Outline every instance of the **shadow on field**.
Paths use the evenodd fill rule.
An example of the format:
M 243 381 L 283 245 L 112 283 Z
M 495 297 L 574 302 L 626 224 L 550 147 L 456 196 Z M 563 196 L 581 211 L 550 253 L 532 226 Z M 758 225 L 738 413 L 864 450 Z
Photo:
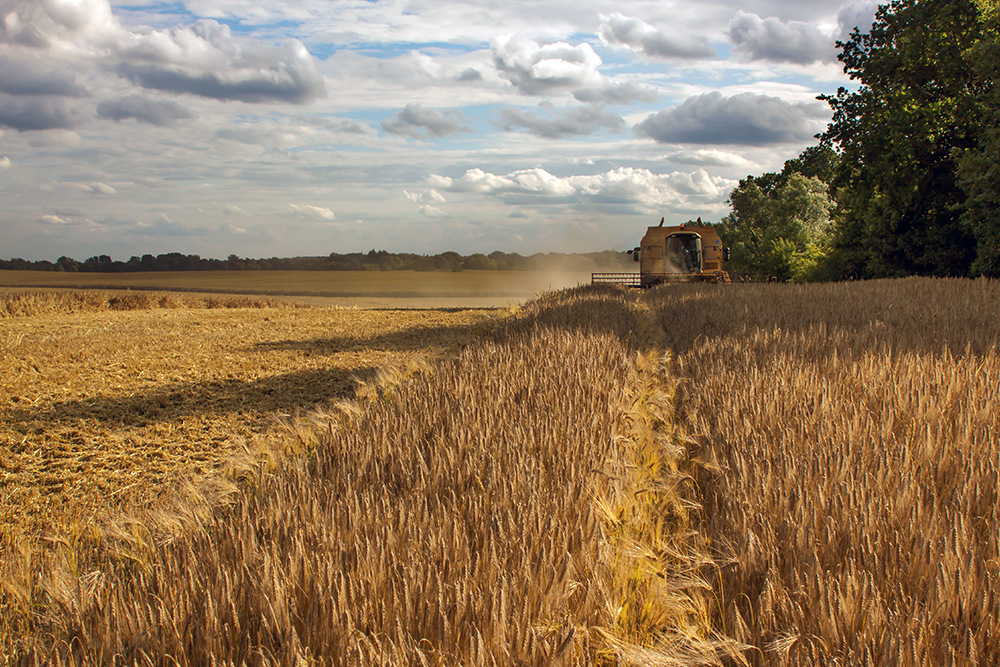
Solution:
M 341 336 L 322 337 L 310 340 L 289 340 L 260 343 L 250 348 L 255 351 L 282 351 L 297 350 L 308 354 L 329 355 L 365 350 L 386 351 L 414 351 L 423 350 L 429 347 L 438 347 L 472 340 L 477 325 L 451 325 L 449 326 L 413 327 L 367 337 Z
M 545 296 L 528 305 L 519 316 L 507 321 L 493 333 L 493 338 L 500 339 L 512 336 L 527 335 L 539 329 L 560 330 L 575 334 L 596 335 L 607 335 L 618 339 L 632 351 L 643 351 L 655 344 L 656 338 L 650 336 L 655 325 L 651 319 L 636 308 L 635 304 L 639 297 L 638 293 L 616 285 L 596 284 L 573 288 Z
M 527 304 L 512 317 L 497 319 L 494 326 L 483 322 L 473 324 L 414 327 L 363 337 L 345 335 L 321 337 L 310 340 L 289 340 L 259 343 L 248 351 L 300 351 L 307 354 L 330 355 L 359 351 L 413 351 L 467 344 L 482 338 L 497 341 L 511 336 L 524 335 L 538 329 L 558 329 L 579 334 L 609 334 L 618 338 L 634 349 L 643 349 L 650 344 L 637 333 L 641 328 L 634 305 L 638 294 L 614 285 L 586 285 L 547 294 Z M 434 309 L 448 312 L 452 309 Z
M 12 407 L 2 417 L 24 432 L 44 432 L 50 424 L 87 420 L 95 420 L 127 427 L 143 427 L 155 422 L 168 422 L 189 415 L 222 415 L 254 412 L 251 423 L 269 424 L 272 413 L 291 413 L 298 409 L 308 409 L 325 403 L 354 397 L 358 380 L 369 381 L 374 378 L 376 370 L 373 366 L 349 369 L 301 370 L 254 380 L 222 379 L 196 383 L 175 383 L 158 386 L 152 391 L 124 397 L 96 397 L 55 403 L 40 409 Z

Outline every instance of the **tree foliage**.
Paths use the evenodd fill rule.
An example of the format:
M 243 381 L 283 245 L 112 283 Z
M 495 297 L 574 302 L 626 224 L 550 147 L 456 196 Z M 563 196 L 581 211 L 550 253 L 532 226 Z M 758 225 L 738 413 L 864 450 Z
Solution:
M 995 83 L 1000 77 L 1000 0 L 980 0 L 979 5 L 984 26 L 984 37 L 966 53 L 966 60 L 975 78 L 984 83 L 976 88 L 975 97 L 983 112 L 979 140 L 976 146 L 956 152 L 959 182 L 968 197 L 963 221 L 977 240 L 977 256 L 972 268 L 972 273 L 1000 277 L 1000 90 Z
M 731 193 L 729 199 L 733 211 L 719 224 L 719 233 L 732 252 L 730 270 L 739 271 L 765 272 L 780 280 L 806 280 L 817 277 L 821 263 L 827 252 L 834 205 L 824 178 L 830 178 L 836 165 L 836 155 L 827 147 L 814 147 L 806 150 L 798 159 L 787 161 L 782 172 L 746 177 Z
M 822 138 L 826 144 L 840 147 L 841 158 L 835 182 L 842 214 L 835 243 L 845 272 L 862 278 L 911 274 L 967 275 L 976 256 L 976 238 L 964 216 L 967 194 L 958 170 L 964 153 L 970 167 L 977 162 L 985 117 L 983 96 L 992 86 L 992 79 L 968 66 L 969 52 L 986 37 L 981 11 L 975 0 L 895 0 L 880 7 L 870 34 L 855 29 L 848 42 L 839 44 L 846 74 L 861 84 L 855 93 L 842 88 L 833 96 L 823 96 L 833 109 L 833 119 Z

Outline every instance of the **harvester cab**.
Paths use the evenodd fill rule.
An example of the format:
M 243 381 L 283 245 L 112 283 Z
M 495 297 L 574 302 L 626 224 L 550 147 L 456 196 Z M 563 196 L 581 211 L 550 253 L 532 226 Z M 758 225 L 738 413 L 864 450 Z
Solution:
M 661 245 L 656 238 L 649 244 L 633 252 L 633 258 L 641 263 L 641 273 L 658 274 L 664 273 L 677 274 L 693 274 L 700 273 L 702 269 L 702 239 L 698 234 L 691 232 L 677 232 L 666 236 Z

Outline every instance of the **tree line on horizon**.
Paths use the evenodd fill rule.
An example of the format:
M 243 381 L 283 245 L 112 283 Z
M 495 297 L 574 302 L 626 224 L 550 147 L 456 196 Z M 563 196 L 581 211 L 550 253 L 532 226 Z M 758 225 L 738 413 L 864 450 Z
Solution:
M 731 213 L 718 224 L 720 235 L 732 251 L 731 270 L 763 271 L 781 280 L 826 280 L 895 277 L 910 275 L 1000 277 L 1000 93 L 995 83 L 1000 77 L 1000 0 L 957 0 L 941 1 L 895 0 L 880 6 L 870 33 L 854 30 L 848 42 L 837 42 L 845 73 L 861 84 L 854 93 L 842 87 L 834 94 L 819 97 L 832 107 L 833 118 L 817 144 L 786 163 L 780 172 L 746 176 L 730 194 Z
M 465 255 L 450 251 L 432 255 L 397 253 L 373 249 L 366 253 L 331 254 L 327 256 L 257 259 L 240 257 L 234 254 L 223 260 L 173 252 L 154 256 L 150 254 L 132 257 L 126 262 L 113 260 L 109 255 L 99 255 L 80 261 L 64 256 L 53 262 L 47 260 L 31 261 L 22 259 L 0 260 L 0 270 L 22 270 L 109 273 L 165 271 L 268 270 L 371 271 L 404 270 L 431 271 L 496 270 L 568 270 L 591 271 L 598 270 L 621 271 L 630 268 L 632 260 L 625 252 L 603 251 L 587 253 L 538 253 L 528 256 L 498 251 L 486 255 L 480 253 Z

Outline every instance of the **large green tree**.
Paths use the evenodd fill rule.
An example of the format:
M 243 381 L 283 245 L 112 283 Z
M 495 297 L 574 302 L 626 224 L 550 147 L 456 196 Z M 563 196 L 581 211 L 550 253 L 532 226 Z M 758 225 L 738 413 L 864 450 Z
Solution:
M 729 195 L 732 212 L 719 223 L 719 232 L 732 254 L 729 270 L 737 272 L 764 272 L 780 280 L 801 281 L 819 277 L 823 259 L 828 250 L 834 204 L 825 181 L 831 178 L 836 166 L 836 155 L 828 147 L 812 147 L 795 159 L 787 161 L 781 172 L 745 177 Z
M 861 277 L 909 275 L 967 275 L 977 254 L 975 232 L 965 220 L 967 194 L 957 168 L 963 152 L 979 147 L 985 114 L 982 95 L 993 83 L 966 63 L 969 51 L 981 42 L 986 32 L 981 11 L 975 0 L 895 0 L 879 8 L 870 34 L 855 30 L 848 42 L 839 44 L 845 72 L 861 84 L 854 92 L 841 88 L 836 95 L 823 97 L 833 109 L 833 118 L 822 140 L 840 148 L 841 160 L 835 184 L 841 213 L 835 245 L 845 274 Z M 968 154 L 970 165 L 977 156 Z

